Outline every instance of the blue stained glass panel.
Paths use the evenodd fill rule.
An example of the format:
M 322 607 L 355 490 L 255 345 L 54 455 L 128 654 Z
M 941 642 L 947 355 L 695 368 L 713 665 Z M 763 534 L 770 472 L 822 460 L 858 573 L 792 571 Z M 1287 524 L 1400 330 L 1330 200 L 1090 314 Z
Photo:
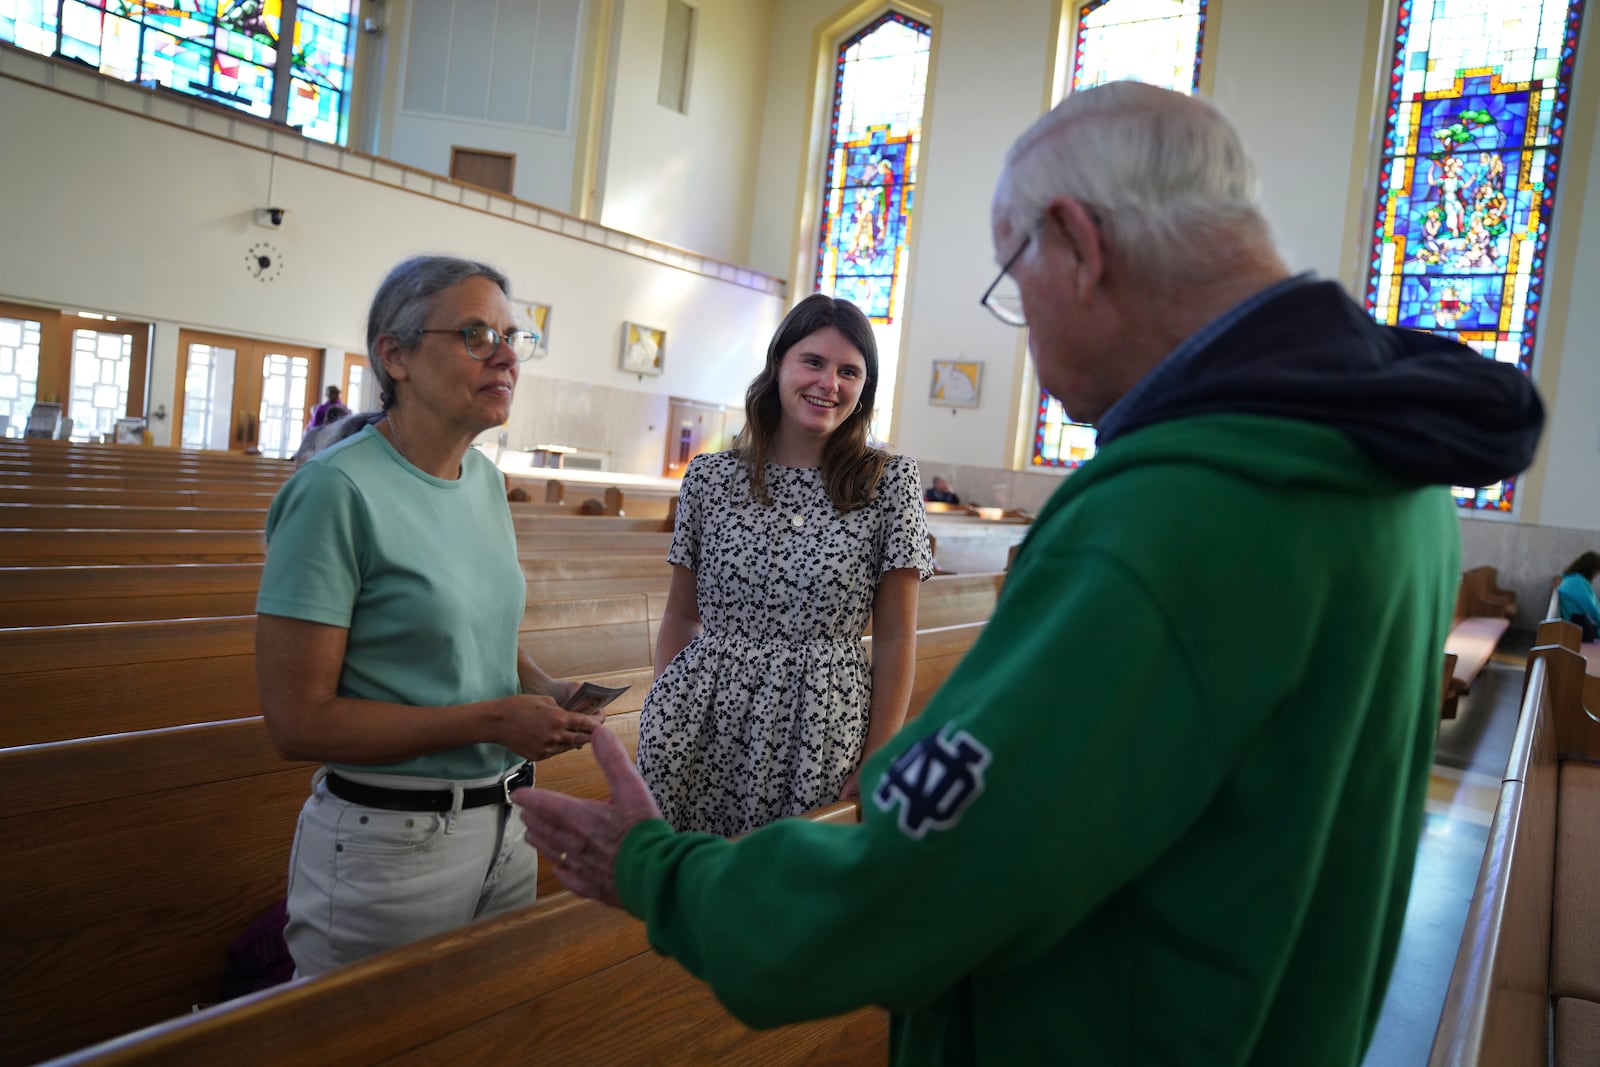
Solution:
M 1114 80 L 1135 80 L 1187 93 L 1198 91 L 1207 15 L 1207 0 L 1090 0 L 1078 8 L 1071 91 L 1078 91 Z M 1041 389 L 1035 419 L 1031 464 L 1037 467 L 1075 468 L 1096 454 L 1096 433 L 1092 426 L 1070 420 L 1059 401 Z
M 1434 0 L 1421 4 L 1403 0 L 1398 11 L 1379 184 L 1366 289 L 1366 308 L 1381 323 L 1433 331 L 1470 345 L 1485 356 L 1532 372 L 1544 270 L 1582 0 Z M 1514 508 L 1516 483 L 1509 480 L 1489 487 L 1456 487 L 1454 496 L 1463 507 L 1504 512 Z
M 0 38 L 42 55 L 57 54 L 59 21 L 59 54 L 90 65 L 109 77 L 196 95 L 265 118 L 272 118 L 272 99 L 281 46 L 282 0 L 0 0 Z M 291 62 L 289 121 L 308 136 L 341 144 L 345 136 L 345 89 L 349 79 L 353 0 L 306 0 L 298 6 Z
M 894 323 L 903 297 L 909 223 L 912 214 L 931 29 L 897 13 L 889 12 L 840 45 L 835 74 L 834 103 L 815 282 L 818 291 L 855 301 L 873 322 Z

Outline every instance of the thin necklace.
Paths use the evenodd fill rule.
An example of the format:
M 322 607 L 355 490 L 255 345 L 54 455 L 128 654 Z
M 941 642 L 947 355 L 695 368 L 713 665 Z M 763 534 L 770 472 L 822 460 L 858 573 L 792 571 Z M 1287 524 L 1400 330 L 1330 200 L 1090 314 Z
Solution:
M 397 451 L 408 464 L 415 466 L 410 460 L 402 444 L 398 423 L 392 410 L 386 413 L 386 418 L 390 426 L 393 442 Z

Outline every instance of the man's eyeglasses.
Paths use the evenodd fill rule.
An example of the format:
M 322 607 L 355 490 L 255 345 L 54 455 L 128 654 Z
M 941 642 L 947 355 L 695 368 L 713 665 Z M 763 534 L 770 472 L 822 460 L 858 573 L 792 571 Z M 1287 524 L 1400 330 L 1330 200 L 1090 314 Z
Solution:
M 1008 325 L 1020 327 L 1027 325 L 1018 286 L 1009 273 L 1033 239 L 1038 230 L 1032 228 L 1002 267 L 998 275 L 981 297 L 980 303 L 998 319 Z
M 463 339 L 467 353 L 473 359 L 483 361 L 490 359 L 502 343 L 509 347 L 519 363 L 529 361 L 537 352 L 539 337 L 537 333 L 526 330 L 514 330 L 507 334 L 502 334 L 492 327 L 478 325 L 451 329 L 422 329 L 417 333 L 426 334 L 459 334 Z

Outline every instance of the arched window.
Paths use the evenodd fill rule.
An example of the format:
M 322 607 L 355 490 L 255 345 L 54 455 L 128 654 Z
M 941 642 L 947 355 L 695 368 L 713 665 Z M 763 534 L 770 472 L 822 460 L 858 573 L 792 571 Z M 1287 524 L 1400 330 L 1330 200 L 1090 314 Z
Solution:
M 873 322 L 880 357 L 877 428 L 882 436 L 890 427 L 909 259 L 907 239 L 913 209 L 932 29 L 900 13 L 890 10 L 838 45 L 814 282 L 817 291 L 856 302 Z
M 1207 0 L 1091 0 L 1078 9 L 1070 90 L 1077 91 L 1115 80 L 1135 80 L 1189 93 L 1198 90 L 1203 47 Z M 1034 416 L 1034 429 L 1030 463 L 1034 467 L 1076 468 L 1095 454 L 1096 434 L 1092 426 L 1072 421 L 1056 399 L 1040 389 Z
M 1366 307 L 1379 322 L 1439 333 L 1466 343 L 1486 356 L 1532 373 L 1546 246 L 1551 226 L 1582 0 L 1504 0 L 1487 6 L 1478 0 L 1401 0 L 1386 105 L 1386 122 L 1366 292 Z M 1463 507 L 1509 513 L 1515 503 L 1515 485 L 1509 480 L 1484 488 L 1456 488 L 1456 500 Z
M 261 0 L 252 3 L 239 0 L 191 4 L 122 0 L 37 0 L 16 5 L 0 3 L 0 40 L 37 53 L 75 59 L 119 80 L 170 89 L 298 128 L 305 136 L 336 144 L 345 143 L 354 0 Z M 292 33 L 284 36 L 285 10 L 292 11 Z M 276 72 L 288 69 L 288 86 L 278 86 Z

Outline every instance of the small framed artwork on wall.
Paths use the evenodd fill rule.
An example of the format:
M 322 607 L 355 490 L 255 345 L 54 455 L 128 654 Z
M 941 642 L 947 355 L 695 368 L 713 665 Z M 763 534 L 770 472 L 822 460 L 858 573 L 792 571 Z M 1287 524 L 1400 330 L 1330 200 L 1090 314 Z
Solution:
M 513 297 L 511 302 L 518 325 L 523 328 L 531 330 L 537 334 L 539 338 L 535 354 L 540 357 L 548 355 L 551 312 L 551 305 Z
M 645 375 L 662 375 L 664 367 L 665 331 L 631 322 L 624 322 L 619 368 L 624 372 Z
M 979 361 L 935 360 L 933 364 L 933 378 L 929 404 L 954 408 L 977 408 L 979 404 L 983 363 Z

